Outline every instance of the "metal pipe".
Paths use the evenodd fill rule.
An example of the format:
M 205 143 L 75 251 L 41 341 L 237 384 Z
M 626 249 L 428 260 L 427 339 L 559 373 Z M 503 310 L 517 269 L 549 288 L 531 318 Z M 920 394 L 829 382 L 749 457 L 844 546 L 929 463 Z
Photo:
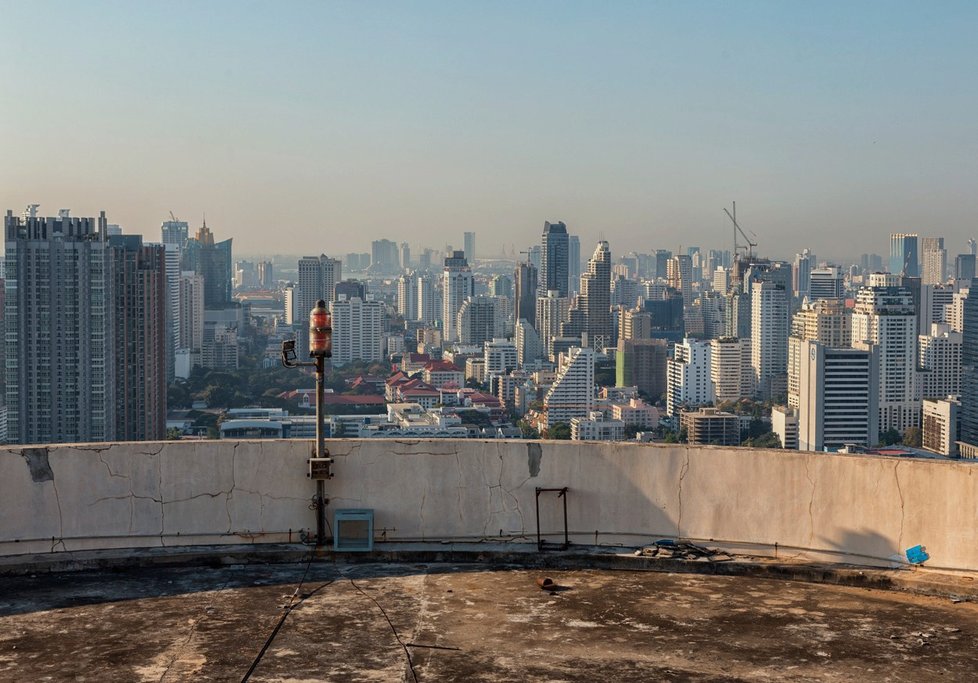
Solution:
M 325 458 L 324 391 L 325 357 L 320 356 L 316 358 L 316 458 Z M 325 545 L 326 536 L 325 523 L 325 483 L 323 479 L 318 479 L 316 483 L 317 533 L 317 546 Z

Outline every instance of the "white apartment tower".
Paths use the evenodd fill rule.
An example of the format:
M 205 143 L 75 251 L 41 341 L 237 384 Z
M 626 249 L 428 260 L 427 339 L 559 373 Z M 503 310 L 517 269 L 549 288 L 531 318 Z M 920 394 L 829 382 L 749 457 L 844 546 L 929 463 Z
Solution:
M 453 342 L 458 341 L 457 319 L 458 313 L 466 299 L 474 295 L 474 283 L 472 273 L 463 251 L 454 251 L 452 256 L 446 258 L 444 263 L 442 295 L 443 299 L 442 306 L 443 338 L 445 342 Z
M 877 397 L 879 416 L 878 429 L 880 433 L 893 429 L 903 433 L 907 428 L 920 426 L 921 404 L 921 390 L 917 369 L 917 316 L 910 290 L 902 287 L 864 287 L 859 290 L 852 319 L 852 347 L 867 350 L 874 346 L 877 361 L 878 393 Z
M 800 404 L 798 410 L 798 448 L 804 451 L 834 451 L 848 444 L 871 446 L 878 443 L 877 412 L 875 386 L 877 382 L 874 352 L 869 350 L 831 348 L 816 341 L 803 341 L 800 369 Z
M 546 357 L 552 353 L 552 340 L 561 335 L 561 325 L 568 320 L 570 304 L 568 297 L 560 297 L 558 290 L 549 290 L 545 295 L 536 299 L 536 313 L 537 329 L 542 345 L 543 353 Z
M 417 275 L 417 315 L 416 319 L 430 325 L 434 324 L 441 317 L 441 305 L 439 296 L 439 292 L 435 286 L 435 282 L 433 276 L 426 273 Z
M 918 365 L 920 370 L 922 398 L 943 399 L 949 396 L 956 396 L 961 393 L 962 333 L 954 331 L 946 324 L 934 323 L 928 334 L 920 335 L 918 340 L 919 352 Z
M 595 404 L 595 351 L 589 348 L 573 347 L 562 358 L 562 362 L 554 382 L 544 399 L 544 405 L 546 428 L 550 428 L 557 423 L 570 423 L 571 419 L 576 417 L 583 418 L 588 416 Z
M 364 301 L 357 297 L 330 302 L 332 317 L 333 339 L 333 352 L 332 361 L 333 365 L 339 367 L 355 361 L 372 362 L 383 360 L 384 354 L 383 323 L 384 307 L 380 301 Z
M 417 276 L 411 273 L 401 274 L 397 281 L 397 309 L 399 314 L 407 321 L 413 321 L 418 319 L 418 280 Z
M 711 369 L 711 342 L 687 338 L 674 347 L 674 356 L 667 360 L 667 413 L 671 416 L 677 416 L 682 408 L 698 406 L 713 403 L 715 395 Z
M 714 397 L 716 402 L 737 401 L 743 398 L 749 398 L 754 395 L 753 382 L 753 372 L 750 355 L 750 340 L 731 337 L 724 337 L 711 340 L 711 377 L 714 387 Z
M 321 255 L 320 257 L 301 257 L 298 262 L 298 283 L 299 291 L 297 305 L 300 321 L 304 321 L 319 299 L 329 302 L 335 299 L 336 284 L 342 280 L 342 266 L 340 260 Z
M 788 293 L 782 284 L 768 281 L 753 282 L 751 288 L 751 363 L 754 374 L 754 384 L 757 395 L 763 398 L 774 398 L 787 390 L 787 345 L 788 331 L 787 326 L 789 305 Z

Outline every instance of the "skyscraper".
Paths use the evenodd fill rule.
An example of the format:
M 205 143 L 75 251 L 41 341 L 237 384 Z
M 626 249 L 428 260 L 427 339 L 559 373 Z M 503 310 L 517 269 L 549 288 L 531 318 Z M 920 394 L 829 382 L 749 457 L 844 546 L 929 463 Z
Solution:
M 666 402 L 667 400 L 667 413 L 672 416 L 678 416 L 682 408 L 708 404 L 714 402 L 715 392 L 711 370 L 712 342 L 686 338 L 674 347 L 673 357 L 668 360 Z
M 216 243 L 213 234 L 204 223 L 194 237 L 187 240 L 182 261 L 182 270 L 193 270 L 204 277 L 204 302 L 206 308 L 223 308 L 232 302 L 232 280 L 233 276 L 232 259 L 232 238 Z
M 163 244 L 173 245 L 181 249 L 185 246 L 189 233 L 189 224 L 185 221 L 179 221 L 175 219 L 168 221 L 163 221 L 161 225 L 161 240 Z
M 962 447 L 961 454 L 966 457 L 978 457 L 978 279 L 972 279 L 968 297 L 964 300 L 961 366 L 961 402 L 960 413 L 961 419 L 960 440 L 968 447 Z
M 464 232 L 464 238 L 463 242 L 464 248 L 464 255 L 469 264 L 475 263 L 476 233 L 474 232 Z
M 553 223 L 545 222 L 541 247 L 541 261 L 539 287 L 542 293 L 553 290 L 559 292 L 560 297 L 568 297 L 569 289 L 569 243 L 566 225 L 562 222 Z
M 692 303 L 692 260 L 690 256 L 680 254 L 671 258 L 667 263 L 667 279 L 670 287 L 674 288 L 682 294 L 684 305 L 689 307 Z
M 474 283 L 472 273 L 463 251 L 454 251 L 452 256 L 445 259 L 443 272 L 442 303 L 443 339 L 447 342 L 458 341 L 457 314 L 466 298 L 474 295 Z
M 576 293 L 580 291 L 580 281 L 582 260 L 581 256 L 580 237 L 575 235 L 568 235 L 568 292 Z
M 569 423 L 573 417 L 587 417 L 595 404 L 595 353 L 593 349 L 587 348 L 573 347 L 564 355 L 554 383 L 544 397 L 545 425 L 548 429 L 559 423 Z
M 841 300 L 845 295 L 844 276 L 841 269 L 837 266 L 826 266 L 828 267 L 812 269 L 809 275 L 809 290 L 808 295 L 810 300 L 828 299 Z
M 876 370 L 872 350 L 831 348 L 816 341 L 803 341 L 802 346 L 800 374 L 800 403 L 798 413 L 799 449 L 809 451 L 836 450 L 848 444 L 871 446 L 878 443 L 876 395 L 875 387 L 877 383 Z
M 333 339 L 333 350 L 332 363 L 337 367 L 345 365 L 354 361 L 375 362 L 383 360 L 384 356 L 383 342 L 383 321 L 384 305 L 379 301 L 364 301 L 358 298 L 329 302 L 332 315 Z
M 340 261 L 324 255 L 318 257 L 310 256 L 300 258 L 298 262 L 298 277 L 299 295 L 297 303 L 300 321 L 304 322 L 304 318 L 315 306 L 317 301 L 321 299 L 328 303 L 336 299 L 335 292 L 336 285 L 342 278 L 342 266 Z
M 66 209 L 56 217 L 38 217 L 34 209 L 21 219 L 8 210 L 5 218 L 6 264 L 5 336 L 7 372 L 8 439 L 12 443 L 36 443 L 160 439 L 164 437 L 166 400 L 165 301 L 165 249 L 160 245 L 143 245 L 139 235 L 108 237 L 104 211 L 97 219 L 71 217 Z
M 540 337 L 544 355 L 548 356 L 553 353 L 552 342 L 554 338 L 560 336 L 562 324 L 568 319 L 569 301 L 568 297 L 561 297 L 557 291 L 551 290 L 544 296 L 538 297 L 536 301 L 536 328 Z
M 798 408 L 800 397 L 800 381 L 803 346 L 804 341 L 816 341 L 829 348 L 851 348 L 851 315 L 842 302 L 834 299 L 812 301 L 806 304 L 793 316 L 791 324 L 791 333 L 788 339 L 788 387 L 787 391 L 788 405 L 793 408 Z
M 371 262 L 369 268 L 370 272 L 378 274 L 387 274 L 394 273 L 400 268 L 400 255 L 398 245 L 396 242 L 387 239 L 373 240 L 372 243 Z
M 397 312 L 407 321 L 418 320 L 418 295 L 417 276 L 411 272 L 400 276 L 397 281 Z
M 925 237 L 920 239 L 921 255 L 921 284 L 939 285 L 945 283 L 947 268 L 947 252 L 944 246 L 944 237 L 931 238 Z
M 497 299 L 489 296 L 480 295 L 467 297 L 462 303 L 457 312 L 455 328 L 457 339 L 463 345 L 481 345 L 485 342 L 490 341 L 497 337 L 503 326 Z
M 429 325 L 434 324 L 436 320 L 439 320 L 441 315 L 441 303 L 439 300 L 438 291 L 435 287 L 434 276 L 427 273 L 417 275 L 417 319 Z
M 765 281 L 759 281 L 751 284 L 751 362 L 754 372 L 754 385 L 758 396 L 767 399 L 776 398 L 787 391 L 787 348 L 788 330 L 787 319 L 789 308 L 787 288 L 780 283 Z
M 914 233 L 893 233 L 890 237 L 890 258 L 889 267 L 890 273 L 912 277 L 919 277 L 918 250 L 918 235 Z
M 531 325 L 536 326 L 536 302 L 538 287 L 538 269 L 530 262 L 520 262 L 516 267 L 514 280 L 515 284 L 515 320 L 523 319 L 528 321 Z
M 907 288 L 891 286 L 870 286 L 859 289 L 852 319 L 852 344 L 854 348 L 873 350 L 878 366 L 878 392 L 879 434 L 894 429 L 901 433 L 909 427 L 920 427 L 921 403 L 921 390 L 917 369 L 917 318 L 911 293 Z
M 588 270 L 581 278 L 581 291 L 576 299 L 576 305 L 569 310 L 569 319 L 561 327 L 561 336 L 570 337 L 586 336 L 588 346 L 599 348 L 612 343 L 613 331 L 611 312 L 611 255 L 608 241 L 599 241 L 588 264 Z

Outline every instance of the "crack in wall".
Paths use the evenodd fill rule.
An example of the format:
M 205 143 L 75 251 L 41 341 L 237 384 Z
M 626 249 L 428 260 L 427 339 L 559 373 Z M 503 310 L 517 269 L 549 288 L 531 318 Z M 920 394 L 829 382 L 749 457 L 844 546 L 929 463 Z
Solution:
M 897 543 L 898 550 L 902 550 L 903 546 L 903 538 L 905 518 L 905 502 L 901 484 L 898 472 L 901 462 L 896 462 L 894 465 L 893 472 L 898 493 L 900 501 L 900 526 Z
M 680 474 L 678 482 L 678 507 L 677 532 L 677 537 L 681 539 L 682 535 L 683 501 L 683 484 L 685 476 L 688 472 L 690 459 L 689 452 L 689 447 L 684 447 L 684 461 L 680 470 Z
M 805 455 L 803 458 L 805 473 L 807 479 L 811 486 L 811 493 L 808 507 L 809 521 L 809 538 L 808 543 L 809 547 L 813 547 L 815 536 L 814 509 L 814 503 L 816 492 L 816 484 L 810 473 L 810 456 Z

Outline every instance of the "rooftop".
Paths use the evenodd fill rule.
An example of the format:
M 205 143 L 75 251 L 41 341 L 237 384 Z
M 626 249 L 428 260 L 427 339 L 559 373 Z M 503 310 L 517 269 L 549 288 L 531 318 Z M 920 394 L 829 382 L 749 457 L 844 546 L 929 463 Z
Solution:
M 301 562 L 278 565 L 235 565 L 218 568 L 151 568 L 76 573 L 0 579 L 0 675 L 15 673 L 19 680 L 75 681 L 80 674 L 92 680 L 239 680 L 254 667 L 251 680 L 513 681 L 788 680 L 822 681 L 883 680 L 972 680 L 974 668 L 973 640 L 978 632 L 978 605 L 886 591 L 730 576 L 573 569 L 549 571 L 440 563 L 331 564 Z M 551 577 L 559 589 L 544 592 L 536 581 Z M 57 656 L 52 656 L 52 637 L 57 633 Z

